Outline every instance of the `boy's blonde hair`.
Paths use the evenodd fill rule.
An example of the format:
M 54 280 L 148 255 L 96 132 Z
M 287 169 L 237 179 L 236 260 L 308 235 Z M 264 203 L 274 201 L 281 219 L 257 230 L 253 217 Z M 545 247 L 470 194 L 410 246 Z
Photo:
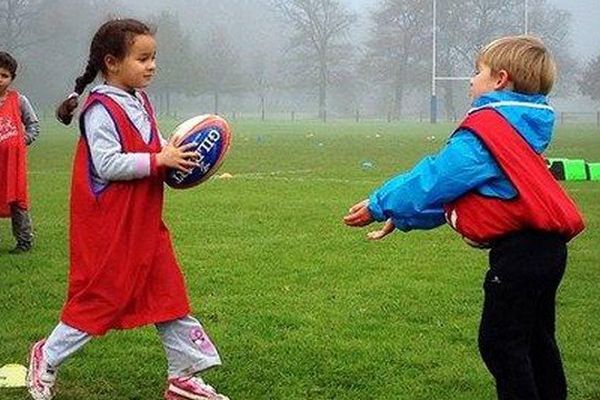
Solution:
M 530 94 L 548 94 L 553 86 L 556 74 L 556 65 L 551 54 L 540 39 L 529 35 L 502 37 L 491 42 L 481 50 L 477 58 L 477 66 L 485 64 L 495 73 L 501 70 L 507 71 L 515 92 Z

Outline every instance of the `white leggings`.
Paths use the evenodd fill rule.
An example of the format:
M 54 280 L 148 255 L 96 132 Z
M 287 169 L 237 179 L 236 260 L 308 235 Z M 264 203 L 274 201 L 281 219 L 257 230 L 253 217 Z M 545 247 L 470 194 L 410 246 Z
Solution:
M 190 316 L 162 323 L 155 324 L 161 338 L 166 354 L 168 362 L 168 378 L 191 376 L 204 370 L 221 364 L 220 356 L 199 321 Z M 93 336 L 60 322 L 48 338 L 44 346 L 44 355 L 49 365 L 57 368 L 68 358 L 80 349 L 93 338 Z

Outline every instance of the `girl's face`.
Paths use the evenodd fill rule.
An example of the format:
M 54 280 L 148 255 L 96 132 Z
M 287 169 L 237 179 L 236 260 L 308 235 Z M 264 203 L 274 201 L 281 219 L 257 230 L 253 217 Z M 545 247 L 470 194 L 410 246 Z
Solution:
M 3 96 L 8 88 L 11 84 L 13 80 L 12 76 L 9 70 L 5 69 L 7 68 L 0 67 L 0 96 Z
M 156 71 L 156 43 L 154 38 L 150 35 L 137 35 L 130 46 L 127 54 L 124 58 L 120 60 L 110 55 L 106 56 L 105 61 L 107 69 L 107 74 L 106 79 L 108 83 L 128 91 L 147 87 L 151 83 Z

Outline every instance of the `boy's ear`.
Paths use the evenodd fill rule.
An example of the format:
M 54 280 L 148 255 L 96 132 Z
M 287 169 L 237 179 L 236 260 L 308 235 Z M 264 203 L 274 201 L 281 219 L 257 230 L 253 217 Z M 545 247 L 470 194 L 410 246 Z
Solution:
M 509 75 L 507 71 L 503 69 L 500 69 L 495 75 L 495 90 L 502 90 L 507 88 L 511 86 L 512 82 Z

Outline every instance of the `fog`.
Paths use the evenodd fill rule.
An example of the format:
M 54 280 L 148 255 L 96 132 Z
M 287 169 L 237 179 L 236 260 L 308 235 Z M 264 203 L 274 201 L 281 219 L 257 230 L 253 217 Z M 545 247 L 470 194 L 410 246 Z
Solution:
M 303 118 L 338 119 L 429 119 L 432 69 L 432 0 L 226 0 L 218 1 L 196 0 L 0 0 L 0 49 L 11 53 L 21 63 L 15 85 L 28 96 L 42 115 L 50 116 L 56 104 L 73 90 L 75 78 L 84 72 L 91 37 L 102 22 L 115 17 L 134 17 L 150 23 L 156 28 L 159 73 L 149 91 L 159 112 L 180 117 L 213 111 L 234 118 L 282 119 Z M 528 32 L 542 38 L 555 55 L 560 72 L 559 79 L 551 96 L 555 107 L 562 112 L 582 113 L 580 118 L 594 120 L 599 106 L 600 93 L 584 77 L 600 76 L 596 60 L 600 57 L 600 0 L 528 0 Z M 499 36 L 522 33 L 525 29 L 525 0 L 437 0 L 436 76 L 467 77 L 472 73 L 474 57 L 482 45 Z M 437 102 L 441 118 L 456 119 L 468 108 L 467 80 L 437 80 Z

